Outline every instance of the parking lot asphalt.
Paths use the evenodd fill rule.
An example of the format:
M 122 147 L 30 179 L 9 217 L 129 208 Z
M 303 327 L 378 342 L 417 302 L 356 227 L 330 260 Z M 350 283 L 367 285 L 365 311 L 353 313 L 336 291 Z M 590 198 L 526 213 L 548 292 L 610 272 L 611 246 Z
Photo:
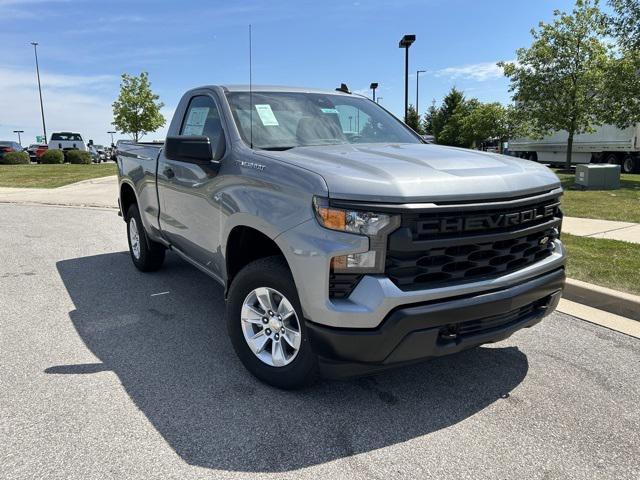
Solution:
M 134 270 L 126 250 L 125 225 L 113 210 L 14 205 L 0 205 L 0 478 L 164 478 L 329 478 L 538 479 L 640 479 L 640 340 L 558 313 L 498 344 L 367 378 L 322 382 L 303 391 L 285 392 L 262 385 L 247 373 L 235 357 L 224 329 L 223 289 L 199 271 L 170 254 L 163 270 L 145 275 Z

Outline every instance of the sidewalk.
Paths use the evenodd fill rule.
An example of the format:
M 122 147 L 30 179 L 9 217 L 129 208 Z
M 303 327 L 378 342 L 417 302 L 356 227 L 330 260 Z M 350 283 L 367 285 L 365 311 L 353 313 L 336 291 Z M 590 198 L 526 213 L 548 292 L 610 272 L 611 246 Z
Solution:
M 112 208 L 117 208 L 118 185 L 116 176 L 109 176 L 79 182 L 52 189 L 0 187 L 0 203 L 35 204 Z
M 640 244 L 640 224 L 635 223 L 572 217 L 563 217 L 562 232 L 578 236 L 609 239 L 617 240 Z

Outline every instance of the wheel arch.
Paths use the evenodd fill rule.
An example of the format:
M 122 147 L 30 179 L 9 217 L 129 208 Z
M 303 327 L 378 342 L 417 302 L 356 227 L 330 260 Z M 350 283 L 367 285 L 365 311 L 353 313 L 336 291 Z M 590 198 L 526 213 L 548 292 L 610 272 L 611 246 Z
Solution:
M 129 182 L 123 181 L 120 186 L 119 192 L 120 208 L 123 218 L 126 222 L 127 218 L 127 213 L 131 205 L 138 205 L 138 201 L 137 196 L 135 192 L 135 188 Z
M 291 272 L 291 268 L 285 254 L 273 238 L 257 228 L 247 225 L 240 224 L 233 226 L 226 237 L 225 254 L 226 280 L 226 289 L 227 291 L 236 275 L 247 265 L 256 260 L 272 256 L 281 256 Z

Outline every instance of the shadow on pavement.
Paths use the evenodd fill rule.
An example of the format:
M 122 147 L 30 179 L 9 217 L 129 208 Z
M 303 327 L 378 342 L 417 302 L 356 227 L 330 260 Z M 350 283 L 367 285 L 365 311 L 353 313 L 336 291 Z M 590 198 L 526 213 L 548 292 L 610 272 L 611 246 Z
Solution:
M 223 289 L 199 271 L 170 254 L 162 271 L 144 275 L 134 269 L 126 251 L 57 262 L 58 271 L 76 307 L 69 315 L 81 338 L 102 363 L 94 364 L 52 366 L 45 371 L 52 374 L 89 374 L 106 370 L 115 372 L 132 400 L 176 452 L 189 464 L 216 469 L 255 472 L 290 471 L 403 442 L 455 424 L 478 412 L 507 394 L 523 380 L 528 370 L 527 357 L 516 348 L 480 348 L 454 356 L 392 371 L 372 377 L 320 383 L 303 391 L 285 392 L 263 385 L 246 372 L 235 356 L 225 332 Z

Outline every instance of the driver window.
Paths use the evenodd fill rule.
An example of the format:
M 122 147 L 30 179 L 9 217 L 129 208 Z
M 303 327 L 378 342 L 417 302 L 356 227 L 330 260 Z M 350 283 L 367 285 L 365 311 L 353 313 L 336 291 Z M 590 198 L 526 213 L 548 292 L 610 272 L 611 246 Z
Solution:
M 214 149 L 220 137 L 222 128 L 219 115 L 218 110 L 214 101 L 211 97 L 203 95 L 192 97 L 187 109 L 179 135 L 207 136 Z

